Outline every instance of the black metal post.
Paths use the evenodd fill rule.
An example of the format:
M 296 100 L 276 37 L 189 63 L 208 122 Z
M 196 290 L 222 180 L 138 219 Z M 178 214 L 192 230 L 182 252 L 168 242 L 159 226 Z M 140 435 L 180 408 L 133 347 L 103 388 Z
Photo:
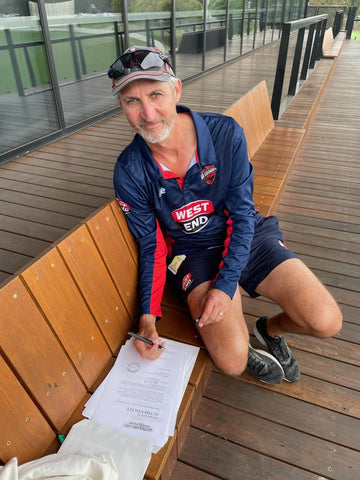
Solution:
M 321 31 L 322 22 L 318 22 L 316 25 L 314 42 L 313 43 L 312 49 L 309 66 L 310 69 L 313 69 L 315 65 L 315 62 L 317 58 L 319 50 L 319 45 L 320 41 Z
M 79 38 L 78 37 L 77 42 L 79 53 L 81 66 L 82 70 L 82 74 L 86 74 L 87 72 L 87 70 L 85 56 L 81 40 L 81 38 Z
M 64 130 L 66 127 L 66 125 L 63 107 L 61 99 L 60 90 L 56 70 L 55 60 L 54 58 L 50 34 L 45 5 L 43 0 L 39 0 L 38 3 L 39 15 L 40 23 L 44 39 L 45 50 L 48 63 L 50 76 L 54 99 L 55 107 L 57 112 L 57 116 L 60 130 Z
M 69 29 L 70 41 L 73 59 L 75 77 L 77 80 L 81 80 L 81 74 L 79 64 L 79 60 L 76 46 L 75 37 L 74 26 L 73 24 L 69 24 Z
M 272 27 L 272 42 L 274 39 L 274 35 L 276 22 L 277 8 L 277 1 L 279 0 L 275 0 L 274 13 L 274 17 Z
M 258 26 L 258 6 L 259 0 L 256 0 L 255 16 L 254 21 L 254 27 L 253 44 L 253 49 L 255 49 L 256 45 L 256 38 Z
M 119 38 L 119 34 L 118 23 L 119 22 L 115 21 L 113 23 L 114 28 L 115 44 L 116 55 L 118 58 L 121 54 L 120 43 Z
M 146 37 L 146 45 L 148 46 L 152 45 L 151 39 L 150 22 L 147 18 L 145 21 Z
M 307 76 L 312 48 L 314 34 L 315 28 L 315 24 L 311 24 L 309 28 L 309 31 L 306 45 L 304 57 L 303 64 L 300 76 L 301 80 L 306 80 Z
M 351 39 L 352 31 L 357 9 L 357 7 L 352 6 L 354 7 L 349 7 L 346 25 L 346 39 Z
M 233 22 L 234 22 L 233 18 L 233 14 L 229 14 L 228 31 L 228 40 L 232 40 L 233 38 L 234 27 Z M 227 11 L 228 13 L 228 8 Z
M 170 39 L 170 49 L 172 64 L 175 73 L 176 75 L 176 21 L 176 0 L 171 0 L 171 15 L 170 34 L 171 32 Z
M 29 54 L 28 50 L 26 46 L 24 46 L 24 51 L 25 59 L 27 66 L 30 79 L 30 80 L 32 87 L 36 87 L 36 81 L 34 72 Z
M 207 13 L 208 11 L 207 6 L 207 2 L 204 2 L 203 11 L 203 40 L 202 59 L 202 71 L 205 71 L 206 65 L 206 54 L 207 26 Z
M 129 38 L 129 32 L 128 15 L 127 4 L 127 0 L 122 0 L 121 4 L 122 6 L 122 20 L 124 28 L 124 35 L 125 45 L 125 49 L 129 48 L 130 43 Z
M 17 87 L 17 89 L 19 96 L 25 96 L 25 93 L 21 77 L 20 71 L 17 60 L 15 49 L 12 40 L 11 33 L 9 29 L 5 29 L 5 35 L 8 46 L 9 52 L 10 57 L 14 74 Z
M 335 39 L 341 29 L 341 27 L 343 16 L 343 11 L 336 11 L 333 26 L 333 35 Z
M 274 86 L 272 98 L 271 107 L 274 119 L 277 120 L 279 117 L 281 101 L 281 98 L 284 80 L 286 64 L 289 42 L 291 27 L 290 23 L 285 23 L 283 26 L 282 35 L 280 45 L 277 65 Z
M 305 27 L 300 29 L 299 28 L 297 39 L 294 56 L 292 69 L 290 79 L 288 93 L 290 95 L 295 95 L 297 88 L 298 76 L 300 68 L 300 63 L 302 50 L 305 31 Z

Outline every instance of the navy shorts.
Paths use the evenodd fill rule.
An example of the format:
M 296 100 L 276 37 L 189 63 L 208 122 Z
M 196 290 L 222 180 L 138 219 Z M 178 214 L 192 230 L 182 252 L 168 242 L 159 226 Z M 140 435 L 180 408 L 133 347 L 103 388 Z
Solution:
M 295 254 L 286 248 L 283 234 L 279 228 L 277 216 L 271 216 L 264 219 L 262 223 L 256 227 L 252 243 L 248 262 L 241 274 L 239 283 L 244 290 L 252 297 L 257 297 L 256 288 L 267 276 L 273 269 L 284 261 L 290 258 L 296 258 Z M 179 253 L 172 259 L 168 260 L 167 280 L 176 293 L 186 299 L 187 295 L 197 286 L 202 283 L 214 280 L 218 272 L 218 268 L 222 258 L 223 246 L 219 247 L 204 248 L 190 254 L 186 254 L 184 259 Z

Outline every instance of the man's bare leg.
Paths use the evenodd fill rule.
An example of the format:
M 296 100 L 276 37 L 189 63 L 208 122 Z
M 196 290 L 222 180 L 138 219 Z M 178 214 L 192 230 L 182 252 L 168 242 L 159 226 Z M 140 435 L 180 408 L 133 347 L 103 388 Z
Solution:
M 230 307 L 217 323 L 213 323 L 197 328 L 214 363 L 225 373 L 229 375 L 236 376 L 240 375 L 248 365 L 249 371 L 262 381 L 269 383 L 279 383 L 283 380 L 284 376 L 282 368 L 273 356 L 266 353 L 265 354 L 251 349 L 249 354 L 249 335 L 246 323 L 243 315 L 240 292 L 238 288 L 231 302 Z M 193 318 L 201 317 L 206 295 L 211 287 L 211 282 L 205 282 L 194 289 L 189 295 L 187 300 L 190 311 Z M 247 363 L 249 358 L 251 358 L 251 365 Z
M 283 312 L 267 320 L 268 333 L 272 336 L 281 335 L 287 332 L 313 335 L 319 337 L 331 337 L 340 331 L 342 323 L 342 314 L 335 300 L 313 273 L 298 259 L 292 258 L 282 263 L 271 272 L 257 287 L 257 293 L 274 301 L 282 307 Z
M 342 316 L 338 306 L 332 296 L 310 270 L 298 259 L 293 258 L 283 262 L 271 272 L 265 280 L 260 283 L 256 291 L 260 294 L 275 301 L 283 308 L 283 312 L 269 319 L 262 317 L 256 323 L 254 331 L 256 336 L 280 362 L 284 370 L 285 380 L 292 382 L 297 381 L 300 377 L 300 370 L 294 356 L 287 345 L 283 333 L 292 333 L 307 334 L 319 337 L 328 337 L 337 333 L 341 329 Z

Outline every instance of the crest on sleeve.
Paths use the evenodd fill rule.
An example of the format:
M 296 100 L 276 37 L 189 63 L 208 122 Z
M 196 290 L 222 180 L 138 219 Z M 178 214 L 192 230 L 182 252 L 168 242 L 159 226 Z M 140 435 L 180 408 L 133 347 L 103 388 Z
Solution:
M 119 205 L 121 210 L 126 214 L 130 213 L 130 208 L 128 204 L 122 201 L 118 198 L 116 199 Z
M 214 182 L 216 174 L 216 167 L 213 165 L 207 165 L 209 166 L 205 166 L 203 170 L 201 172 L 201 179 L 210 185 Z

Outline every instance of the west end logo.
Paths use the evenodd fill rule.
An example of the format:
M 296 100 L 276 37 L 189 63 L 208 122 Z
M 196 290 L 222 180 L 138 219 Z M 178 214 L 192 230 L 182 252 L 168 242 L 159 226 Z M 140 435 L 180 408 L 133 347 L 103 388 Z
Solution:
M 205 166 L 203 170 L 201 172 L 201 179 L 210 185 L 214 182 L 216 174 L 216 167 L 213 165 L 209 165 L 211 166 Z
M 172 217 L 175 222 L 181 227 L 184 232 L 189 234 L 196 233 L 206 226 L 210 219 L 214 211 L 214 208 L 212 202 L 208 200 L 197 200 L 199 201 L 192 202 L 172 212 Z

